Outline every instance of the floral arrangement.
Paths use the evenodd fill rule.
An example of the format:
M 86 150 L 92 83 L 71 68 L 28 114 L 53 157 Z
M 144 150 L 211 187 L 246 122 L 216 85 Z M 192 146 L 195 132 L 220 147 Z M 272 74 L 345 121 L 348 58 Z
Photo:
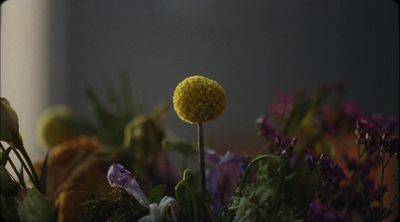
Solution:
M 204 131 L 206 124 L 222 115 L 226 105 L 226 96 L 223 88 L 218 82 L 202 76 L 190 76 L 177 85 L 173 95 L 173 106 L 179 118 L 188 123 L 196 125 L 198 130 L 197 146 L 190 142 L 179 139 L 171 139 L 166 136 L 163 121 L 168 107 L 162 105 L 150 113 L 141 115 L 126 92 L 118 95 L 112 94 L 106 106 L 92 90 L 86 91 L 94 109 L 95 121 L 78 118 L 68 107 L 55 107 L 46 112 L 40 121 L 39 131 L 44 145 L 49 149 L 45 159 L 41 162 L 33 163 L 25 150 L 19 131 L 17 115 L 6 98 L 1 98 L 1 217 L 2 221 L 178 221 L 350 221 L 395 221 L 399 213 L 395 206 L 399 199 L 398 186 L 398 155 L 400 142 L 397 119 L 376 114 L 366 117 L 355 102 L 341 102 L 340 97 L 343 87 L 339 84 L 327 85 L 313 93 L 278 94 L 275 100 L 268 106 L 267 113 L 257 120 L 262 145 L 261 149 L 245 156 L 228 151 L 223 155 L 204 146 Z M 181 171 L 171 164 L 178 158 L 183 160 Z M 187 168 L 186 162 L 196 160 L 199 167 Z M 12 155 L 18 158 L 13 161 Z

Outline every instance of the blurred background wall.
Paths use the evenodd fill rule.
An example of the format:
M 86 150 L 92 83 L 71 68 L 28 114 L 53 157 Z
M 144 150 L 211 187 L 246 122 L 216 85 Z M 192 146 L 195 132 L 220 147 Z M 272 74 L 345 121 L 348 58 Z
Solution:
M 82 113 L 87 113 L 87 101 L 84 95 L 84 87 L 89 84 L 101 93 L 110 82 L 115 82 L 119 73 L 129 73 L 138 100 L 148 110 L 163 101 L 171 101 L 173 90 L 179 81 L 191 74 L 203 74 L 220 82 L 226 90 L 228 102 L 226 111 L 220 119 L 206 126 L 206 137 L 216 149 L 226 149 L 234 147 L 255 147 L 255 119 L 265 112 L 266 107 L 276 92 L 315 88 L 324 83 L 339 80 L 345 83 L 348 99 L 358 100 L 367 113 L 377 112 L 399 115 L 399 81 L 398 8 L 393 0 L 202 0 L 121 0 L 117 1 L 95 0 L 9 0 L 2 4 L 1 15 L 1 95 L 8 98 L 19 114 L 23 136 L 36 157 L 43 155 L 36 140 L 35 122 L 40 112 L 49 105 L 65 103 Z M 180 121 L 171 109 L 167 121 L 167 127 L 187 139 L 195 139 L 195 128 Z

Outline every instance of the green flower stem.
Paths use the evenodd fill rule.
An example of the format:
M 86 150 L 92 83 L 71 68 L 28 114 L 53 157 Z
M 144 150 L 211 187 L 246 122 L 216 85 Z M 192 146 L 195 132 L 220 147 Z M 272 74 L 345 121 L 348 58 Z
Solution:
M 200 174 L 201 190 L 203 198 L 207 196 L 206 177 L 206 173 L 204 155 L 204 143 L 203 126 L 201 122 L 197 124 L 198 128 L 198 142 L 199 156 Z M 204 207 L 203 212 L 202 221 L 204 221 L 208 219 L 208 212 L 206 207 Z
M 202 123 L 199 123 L 197 124 L 198 128 L 198 140 L 199 158 L 200 174 L 201 188 L 202 194 L 205 195 L 207 194 L 206 181 L 205 171 L 206 171 L 205 167 L 204 152 L 204 143 L 203 128 Z
M 254 165 L 261 161 L 266 160 L 276 161 L 280 163 L 280 157 L 279 157 L 275 155 L 267 154 L 263 154 L 265 155 L 261 155 L 251 161 L 246 168 L 241 179 L 239 186 L 239 191 L 241 192 L 244 186 L 245 182 L 251 171 Z

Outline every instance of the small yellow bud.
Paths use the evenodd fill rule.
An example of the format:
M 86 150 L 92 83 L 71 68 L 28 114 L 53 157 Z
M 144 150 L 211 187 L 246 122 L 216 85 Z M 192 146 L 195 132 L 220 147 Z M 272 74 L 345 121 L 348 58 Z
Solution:
M 215 81 L 202 76 L 197 75 L 195 76 L 190 76 L 179 83 L 174 92 L 173 99 L 174 108 L 177 114 L 182 120 L 192 124 L 205 122 L 213 120 L 219 117 L 225 109 L 226 103 L 226 99 L 224 91 L 221 85 L 220 85 Z

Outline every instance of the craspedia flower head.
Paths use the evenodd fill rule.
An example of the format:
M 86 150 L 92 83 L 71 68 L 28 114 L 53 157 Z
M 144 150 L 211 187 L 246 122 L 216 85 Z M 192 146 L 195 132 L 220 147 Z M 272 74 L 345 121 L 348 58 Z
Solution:
M 202 76 L 196 75 L 194 76 L 190 76 L 179 83 L 174 92 L 173 99 L 174 108 L 177 114 L 182 120 L 192 124 L 205 122 L 213 120 L 219 117 L 225 109 L 226 103 L 226 99 L 224 91 L 222 87 L 218 82 Z
M 43 113 L 39 119 L 38 124 L 38 131 L 41 143 L 48 148 L 52 148 L 56 145 L 60 144 L 79 137 L 81 135 L 78 130 L 71 124 L 72 122 L 73 116 L 69 108 L 63 105 L 59 106 L 52 107 L 47 110 Z

